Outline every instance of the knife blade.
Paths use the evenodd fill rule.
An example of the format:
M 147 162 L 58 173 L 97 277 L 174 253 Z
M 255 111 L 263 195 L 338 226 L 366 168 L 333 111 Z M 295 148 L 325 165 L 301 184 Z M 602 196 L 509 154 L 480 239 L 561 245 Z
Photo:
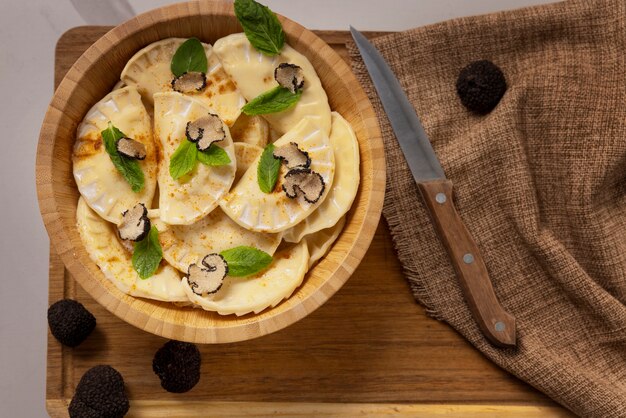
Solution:
M 449 255 L 457 276 L 464 297 L 477 324 L 485 337 L 495 345 L 503 347 L 516 346 L 516 329 L 515 318 L 503 309 L 496 296 L 484 262 L 478 247 L 453 204 L 453 184 L 447 178 L 428 137 L 413 107 L 394 73 L 376 48 L 358 31 L 350 25 L 351 33 L 371 78 L 404 156 L 436 228 L 438 235 Z

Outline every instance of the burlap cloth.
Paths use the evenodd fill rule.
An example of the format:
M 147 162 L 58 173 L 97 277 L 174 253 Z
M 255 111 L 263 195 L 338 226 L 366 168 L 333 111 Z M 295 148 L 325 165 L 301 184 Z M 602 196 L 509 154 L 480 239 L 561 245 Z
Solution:
M 456 187 L 456 206 L 482 251 L 495 291 L 504 308 L 517 318 L 518 348 L 501 350 L 489 344 L 479 331 L 462 296 L 453 268 L 435 232 L 413 179 L 356 48 L 349 44 L 354 70 L 377 110 L 384 137 L 388 173 L 384 213 L 414 296 L 432 317 L 449 323 L 488 358 L 583 417 L 626 417 L 626 0 L 601 0 L 597 1 L 573 1 L 451 21 L 378 38 L 374 42 L 395 71 L 421 119 L 448 176 Z M 469 114 L 456 95 L 455 82 L 461 68 L 477 59 L 490 59 L 503 70 L 509 88 L 496 109 L 485 117 Z

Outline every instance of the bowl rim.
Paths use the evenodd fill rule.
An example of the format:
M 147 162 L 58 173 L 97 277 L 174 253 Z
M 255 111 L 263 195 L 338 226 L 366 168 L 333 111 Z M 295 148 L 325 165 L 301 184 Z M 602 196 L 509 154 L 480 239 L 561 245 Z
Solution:
M 54 149 L 64 108 L 68 102 L 66 93 L 79 87 L 77 80 L 95 64 L 99 57 L 115 49 L 117 40 L 131 37 L 151 26 L 197 15 L 235 16 L 230 2 L 194 1 L 174 4 L 154 9 L 136 16 L 110 30 L 86 50 L 71 67 L 55 91 L 44 118 L 39 137 L 36 160 L 36 186 L 40 211 L 53 247 L 62 260 L 65 267 L 90 296 L 116 316 L 136 327 L 163 337 L 199 343 L 228 343 L 256 338 L 279 330 L 302 319 L 327 301 L 349 278 L 364 256 L 373 238 L 381 215 L 385 191 L 386 173 L 383 142 L 376 114 L 365 92 L 348 65 L 332 48 L 311 31 L 284 16 L 278 15 L 288 38 L 305 38 L 320 45 L 314 52 L 326 60 L 333 59 L 328 65 L 348 78 L 344 81 L 349 87 L 366 132 L 366 138 L 360 138 L 359 142 L 366 140 L 374 152 L 371 159 L 372 171 L 364 174 L 372 176 L 362 222 L 348 249 L 323 283 L 296 305 L 270 316 L 255 315 L 250 321 L 237 321 L 235 325 L 210 328 L 191 328 L 194 324 L 183 325 L 158 318 L 137 309 L 134 302 L 143 299 L 125 295 L 116 288 L 123 296 L 116 296 L 99 280 L 91 278 L 92 274 L 84 261 L 96 265 L 90 260 L 81 260 L 71 242 L 68 229 L 60 215 L 53 174 Z M 264 312 L 270 312 L 277 308 L 269 308 Z M 131 310 L 135 315 L 128 315 Z

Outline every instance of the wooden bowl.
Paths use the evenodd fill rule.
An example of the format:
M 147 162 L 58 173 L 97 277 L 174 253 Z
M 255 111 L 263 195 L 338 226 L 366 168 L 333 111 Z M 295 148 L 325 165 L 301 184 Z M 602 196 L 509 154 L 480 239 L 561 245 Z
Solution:
M 199 343 L 223 343 L 252 339 L 281 329 L 299 320 L 320 306 L 340 288 L 355 270 L 368 248 L 373 237 L 381 214 L 385 183 L 384 151 L 376 116 L 367 97 L 348 66 L 325 42 L 298 24 L 284 17 L 280 17 L 290 45 L 305 55 L 313 64 L 329 97 L 331 108 L 341 113 L 352 125 L 358 137 L 361 157 L 361 185 L 344 230 L 329 253 L 308 273 L 302 286 L 286 301 L 257 315 L 223 316 L 198 309 L 176 307 L 172 304 L 132 297 L 123 293 L 107 280 L 85 251 L 76 227 L 75 213 L 79 195 L 72 173 L 71 155 L 77 126 L 91 106 L 107 94 L 118 80 L 125 63 L 140 49 L 153 42 L 170 37 L 195 37 L 212 44 L 219 38 L 242 30 L 233 12 L 232 4 L 202 1 L 178 4 L 157 9 L 138 16 L 111 30 L 90 47 L 74 64 L 55 92 L 42 125 L 37 152 L 36 179 L 40 210 L 51 241 L 70 273 L 90 295 L 112 313 L 138 328 L 168 338 Z

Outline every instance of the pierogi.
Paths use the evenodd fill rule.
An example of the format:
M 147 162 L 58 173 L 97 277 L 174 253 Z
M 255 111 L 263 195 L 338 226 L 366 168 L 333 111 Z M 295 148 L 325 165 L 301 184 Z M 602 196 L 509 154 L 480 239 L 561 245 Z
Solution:
M 257 178 L 257 168 L 260 157 L 256 160 L 235 186 L 229 194 L 224 197 L 220 204 L 225 213 L 241 226 L 255 231 L 276 233 L 292 227 L 301 221 L 322 204 L 333 181 L 335 166 L 334 153 L 328 137 L 324 132 L 313 120 L 305 118 L 291 130 L 275 142 L 275 146 L 287 145 L 292 142 L 297 143 L 299 148 L 307 152 L 311 162 L 311 169 L 320 174 L 326 186 L 321 198 L 315 203 L 308 203 L 301 195 L 294 199 L 288 197 L 282 189 L 284 175 L 279 175 L 279 179 L 272 193 L 265 193 L 260 190 Z
M 151 121 L 136 88 L 132 87 L 125 87 L 112 91 L 90 109 L 77 129 L 77 135 L 72 154 L 73 172 L 78 189 L 87 204 L 100 216 L 110 222 L 117 224 L 121 221 L 122 212 L 138 203 L 143 203 L 147 208 L 151 207 L 156 188 L 157 178 L 157 156 L 152 131 Z M 135 192 L 116 168 L 106 150 L 101 133 L 108 125 L 110 121 L 127 136 L 143 144 L 146 149 L 146 158 L 139 163 L 144 175 L 144 186 L 141 191 Z
M 181 274 L 175 269 L 169 265 L 162 263 L 153 276 L 146 280 L 140 278 L 138 274 L 133 268 L 130 254 L 119 241 L 113 225 L 107 222 L 90 209 L 83 198 L 79 198 L 76 217 L 79 233 L 83 243 L 90 257 L 102 271 L 105 277 L 109 280 L 121 291 L 133 296 L 163 301 L 178 302 L 188 301 L 181 282 Z
M 324 229 L 330 228 L 337 223 L 342 216 L 349 210 L 357 193 L 359 181 L 359 151 L 357 138 L 350 124 L 337 112 L 332 112 L 332 125 L 330 141 L 334 151 L 335 161 L 335 176 L 327 198 L 316 210 L 299 223 L 285 232 L 283 238 L 289 242 L 298 242 L 305 236 Z
M 159 234 L 159 239 L 163 249 L 163 256 L 170 264 L 184 273 L 187 273 L 190 264 L 199 262 L 206 255 L 210 253 L 219 253 L 230 248 L 241 246 L 253 247 L 273 255 L 280 243 L 282 234 L 272 234 L 256 232 L 243 228 L 233 221 L 218 207 L 202 219 L 190 225 L 180 226 L 170 226 L 166 231 Z
M 222 315 L 233 314 L 238 316 L 250 313 L 258 313 L 269 307 L 274 307 L 284 299 L 288 298 L 302 282 L 308 269 L 308 260 L 309 256 L 306 243 L 304 241 L 276 254 L 272 265 L 267 269 L 256 275 L 248 277 L 226 277 L 221 289 L 215 294 L 204 296 L 195 294 L 184 278 L 182 282 L 184 290 L 194 306 L 210 311 L 214 311 Z
M 320 127 L 325 134 L 329 136 L 331 125 L 331 112 L 326 93 L 312 65 L 305 56 L 286 44 L 277 56 L 267 56 L 256 50 L 250 43 L 244 33 L 237 33 L 222 38 L 215 42 L 213 49 L 222 63 L 225 70 L 237 86 L 239 90 L 248 101 L 279 85 L 274 77 L 274 72 L 277 66 L 282 63 L 294 64 L 302 68 L 304 75 L 304 86 L 302 90 L 302 96 L 294 107 L 285 111 L 263 115 L 272 127 L 282 135 L 292 129 L 304 118 L 310 118 Z
M 155 118 L 154 129 L 155 139 L 160 147 L 160 155 L 158 179 L 160 219 L 166 223 L 176 225 L 190 225 L 208 214 L 217 206 L 219 201 L 229 190 L 234 180 L 236 172 L 236 160 L 233 143 L 227 127 L 225 127 L 226 138 L 222 141 L 217 143 L 228 155 L 230 159 L 230 164 L 219 166 L 208 166 L 198 162 L 190 173 L 177 179 L 173 179 L 169 170 L 171 158 L 181 142 L 186 141 L 186 124 L 210 113 L 212 110 L 196 99 L 176 92 L 155 93 Z
M 152 106 L 154 102 L 153 96 L 157 92 L 173 92 L 172 85 L 173 75 L 170 68 L 171 61 L 177 49 L 186 40 L 182 38 L 169 38 L 151 44 L 138 52 L 131 58 L 123 70 L 120 79 L 127 85 L 136 87 L 148 105 Z M 211 45 L 202 42 L 207 58 L 206 86 L 201 92 L 193 93 L 192 96 L 210 108 L 229 126 L 233 125 L 237 119 L 245 102 L 244 98 L 225 72 Z

